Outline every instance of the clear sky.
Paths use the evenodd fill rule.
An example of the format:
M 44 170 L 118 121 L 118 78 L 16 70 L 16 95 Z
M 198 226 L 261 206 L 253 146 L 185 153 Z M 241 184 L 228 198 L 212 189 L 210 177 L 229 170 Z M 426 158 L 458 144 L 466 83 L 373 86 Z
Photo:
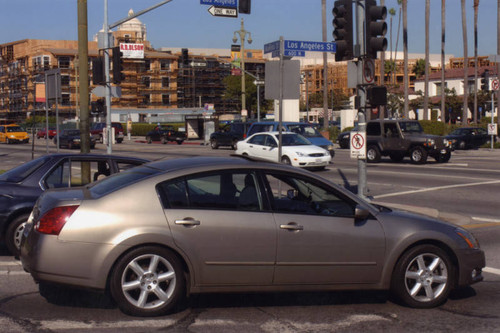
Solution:
M 229 48 L 232 43 L 233 32 L 240 29 L 240 17 L 244 18 L 246 30 L 252 33 L 253 43 L 249 47 L 259 49 L 266 43 L 278 40 L 280 36 L 291 40 L 322 41 L 321 0 L 252 0 L 251 15 L 241 15 L 237 18 L 212 17 L 208 12 L 209 6 L 200 4 L 200 0 L 172 0 L 171 2 L 139 17 L 142 22 L 146 24 L 148 37 L 154 47 L 221 48 Z M 0 44 L 25 39 L 77 40 L 77 0 L 0 0 Z M 497 8 L 497 0 L 480 0 L 478 19 L 478 55 L 496 54 Z M 458 56 L 463 56 L 460 0 L 446 0 L 446 53 Z M 425 53 L 424 21 L 425 0 L 408 0 L 409 53 Z M 109 24 L 113 23 L 127 16 L 129 8 L 137 12 L 160 2 L 160 0 L 108 0 L 108 8 Z M 431 11 L 430 52 L 440 54 L 441 12 L 441 0 L 431 0 Z M 88 25 L 89 41 L 102 28 L 104 12 L 104 0 L 88 0 Z M 473 30 L 473 0 L 466 0 L 468 32 L 468 54 L 472 57 L 474 53 Z M 396 8 L 396 14 L 393 18 L 393 46 L 397 43 L 398 9 L 397 0 L 384 0 L 387 8 Z M 327 0 L 327 39 L 332 40 L 332 17 L 333 0 Z M 402 52 L 402 23 L 398 50 Z M 387 24 L 391 23 L 388 14 Z M 389 41 L 389 31 L 386 36 Z

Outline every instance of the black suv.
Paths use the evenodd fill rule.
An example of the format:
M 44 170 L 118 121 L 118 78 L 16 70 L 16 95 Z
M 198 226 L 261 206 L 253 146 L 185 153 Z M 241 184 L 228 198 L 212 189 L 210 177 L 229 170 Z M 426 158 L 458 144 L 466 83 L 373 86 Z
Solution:
M 236 143 L 241 140 L 245 138 L 246 134 L 251 123 L 245 122 L 234 122 L 226 125 L 219 131 L 215 132 L 210 135 L 210 144 L 212 149 L 217 149 L 221 146 L 229 146 L 233 149 L 236 149 Z
M 422 127 L 419 122 L 415 120 L 397 119 L 386 119 L 369 121 L 366 128 L 367 142 L 367 149 L 366 153 L 367 161 L 374 163 L 379 162 L 382 156 L 388 156 L 394 161 L 399 162 L 403 160 L 405 156 L 409 156 L 412 163 L 419 164 L 425 164 L 429 155 L 439 163 L 443 163 L 448 162 L 451 156 L 451 147 L 449 141 L 443 137 L 424 133 Z

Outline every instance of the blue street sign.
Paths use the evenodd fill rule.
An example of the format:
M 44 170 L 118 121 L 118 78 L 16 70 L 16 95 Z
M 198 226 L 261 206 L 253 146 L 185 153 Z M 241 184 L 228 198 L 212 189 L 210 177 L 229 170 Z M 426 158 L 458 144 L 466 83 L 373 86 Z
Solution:
M 336 52 L 336 43 L 332 42 L 320 42 L 306 41 L 302 41 L 284 40 L 285 45 L 284 46 L 285 50 L 309 51 L 326 52 Z
M 200 0 L 200 4 L 203 5 L 212 5 L 217 7 L 236 8 L 238 7 L 238 1 L 236 0 Z
M 291 57 L 297 56 L 302 57 L 306 56 L 305 55 L 305 51 L 287 50 L 284 51 L 284 56 Z M 280 53 L 279 49 L 277 50 L 272 51 L 272 57 L 279 57 Z
M 268 43 L 264 45 L 264 53 L 269 53 L 275 51 L 279 51 L 280 46 L 280 42 L 279 41 L 275 41 L 275 42 Z

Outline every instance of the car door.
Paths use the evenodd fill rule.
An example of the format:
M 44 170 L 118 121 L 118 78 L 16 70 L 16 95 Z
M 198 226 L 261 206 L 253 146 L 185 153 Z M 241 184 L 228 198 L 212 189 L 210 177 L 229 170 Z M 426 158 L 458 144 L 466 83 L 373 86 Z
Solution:
M 261 185 L 257 180 L 256 173 L 248 170 L 204 173 L 184 178 L 177 179 L 160 184 L 158 188 L 165 208 L 164 212 L 175 243 L 186 256 L 193 267 L 195 283 L 200 286 L 245 285 L 271 285 L 272 281 L 276 251 L 276 228 L 272 213 L 265 208 L 260 189 Z
M 269 135 L 268 134 L 264 135 L 265 139 L 264 140 L 264 144 L 261 149 L 260 153 L 262 158 L 272 161 L 277 162 L 278 160 L 278 143 L 274 137 L 273 135 Z
M 251 156 L 261 158 L 265 158 L 265 153 L 264 155 L 263 150 L 265 147 L 266 135 L 264 134 L 257 134 L 248 140 L 247 145 L 248 154 Z
M 274 278 L 274 285 L 301 284 L 328 284 L 375 283 L 380 279 L 385 249 L 384 233 L 378 221 L 374 219 L 355 221 L 354 214 L 356 203 L 341 193 L 312 179 L 290 173 L 269 173 L 265 177 L 278 231 L 276 267 Z

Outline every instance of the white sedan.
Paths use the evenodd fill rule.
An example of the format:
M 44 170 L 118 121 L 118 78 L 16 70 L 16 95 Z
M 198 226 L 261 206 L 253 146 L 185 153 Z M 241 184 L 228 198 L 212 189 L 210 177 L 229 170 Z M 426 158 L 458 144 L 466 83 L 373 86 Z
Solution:
M 304 137 L 298 134 L 290 132 L 282 132 L 282 153 L 281 162 L 285 164 L 290 164 L 293 166 L 306 168 L 323 169 L 331 162 L 331 154 L 326 150 L 313 144 Z M 263 159 L 278 162 L 278 144 L 279 132 L 262 132 L 254 134 L 245 140 L 237 142 L 237 148 L 235 154 L 240 155 L 249 156 Z

